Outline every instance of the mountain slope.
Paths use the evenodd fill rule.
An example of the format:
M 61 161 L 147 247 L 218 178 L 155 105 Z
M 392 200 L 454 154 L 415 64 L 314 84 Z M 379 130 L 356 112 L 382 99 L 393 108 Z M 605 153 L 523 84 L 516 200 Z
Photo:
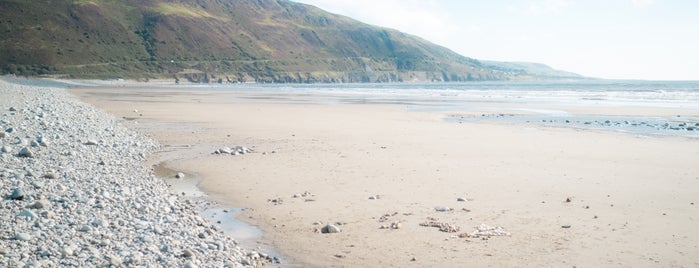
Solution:
M 324 82 L 443 81 L 531 79 L 537 76 L 524 71 L 488 64 L 462 56 L 420 38 L 389 29 L 364 24 L 343 16 L 332 14 L 311 6 L 283 0 L 56 0 L 43 1 L 0 0 L 0 70 L 5 73 L 36 74 L 68 74 L 74 77 L 98 78 L 113 77 L 177 77 L 197 81 Z

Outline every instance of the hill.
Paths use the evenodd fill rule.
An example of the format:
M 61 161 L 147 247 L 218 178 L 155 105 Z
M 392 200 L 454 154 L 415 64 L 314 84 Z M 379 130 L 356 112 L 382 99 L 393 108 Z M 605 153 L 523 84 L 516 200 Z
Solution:
M 154 78 L 173 77 L 199 82 L 377 82 L 400 81 L 449 81 L 537 79 L 538 74 L 526 68 L 515 68 L 471 59 L 417 37 L 394 30 L 369 25 L 307 5 L 281 0 L 58 0 L 46 1 L 0 0 L 0 72 L 26 75 L 63 74 L 78 78 Z

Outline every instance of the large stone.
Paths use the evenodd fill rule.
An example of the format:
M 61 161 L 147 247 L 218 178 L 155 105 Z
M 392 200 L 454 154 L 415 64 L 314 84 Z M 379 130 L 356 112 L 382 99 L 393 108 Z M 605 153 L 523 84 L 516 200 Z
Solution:
M 33 212 L 29 210 L 23 210 L 16 216 L 18 217 L 22 217 L 26 218 L 31 219 L 37 218 L 37 215 Z
M 33 204 L 29 207 L 31 208 L 36 209 L 42 209 L 49 208 L 50 204 L 47 200 L 43 199 L 39 199 L 41 200 L 38 200 Z
M 66 246 L 61 249 L 60 252 L 64 258 L 65 257 L 72 256 L 74 254 L 74 250 L 70 246 Z
M 192 259 L 195 257 L 194 253 L 190 250 L 184 250 L 181 256 L 185 258 Z
M 88 140 L 83 144 L 86 145 L 98 145 L 98 142 L 95 140 Z
M 337 233 L 341 232 L 341 229 L 337 226 L 332 224 L 328 224 L 321 229 L 321 233 L 327 234 L 328 233 Z
M 117 267 L 121 266 L 123 261 L 122 260 L 119 256 L 113 255 L 109 256 L 108 257 L 110 262 L 109 262 L 111 266 Z
M 33 157 L 34 155 L 34 153 L 29 149 L 30 148 L 24 147 L 18 152 L 18 156 L 21 157 Z
M 16 233 L 15 238 L 16 240 L 23 241 L 28 241 L 32 239 L 33 238 L 30 234 L 26 233 Z
M 19 188 L 15 188 L 11 194 L 10 193 L 9 199 L 14 200 L 24 200 L 25 196 L 25 192 L 21 189 Z
M 54 179 L 58 178 L 58 176 L 55 171 L 52 170 L 43 175 L 44 178 L 50 179 Z

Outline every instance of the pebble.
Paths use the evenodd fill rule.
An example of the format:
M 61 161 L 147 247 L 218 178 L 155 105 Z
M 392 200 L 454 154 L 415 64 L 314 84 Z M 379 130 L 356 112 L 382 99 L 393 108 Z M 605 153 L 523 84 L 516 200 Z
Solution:
M 16 240 L 23 241 L 27 241 L 32 240 L 33 237 L 30 234 L 26 233 L 16 233 L 15 238 Z
M 176 178 L 180 179 L 185 178 L 185 174 L 181 172 L 179 172 L 175 175 L 175 179 Z
M 30 158 L 34 156 L 34 154 L 29 148 L 25 147 L 22 147 L 18 153 L 18 156 L 23 157 L 28 157 Z
M 50 204 L 47 200 L 43 199 L 39 199 L 41 200 L 37 200 L 33 205 L 32 203 L 31 208 L 36 209 L 40 209 L 49 208 Z
M 231 154 L 232 152 L 231 148 L 230 148 L 226 146 L 223 147 L 217 150 L 221 153 L 224 154 Z
M 50 171 L 42 176 L 45 178 L 50 179 L 57 179 L 58 177 L 58 175 L 54 172 L 56 171 Z
M 192 263 L 193 262 L 188 262 L 184 264 L 183 268 L 198 268 L 198 266 L 197 265 Z
M 464 202 L 467 200 L 464 198 L 460 197 L 456 199 L 458 200 L 456 201 L 460 202 Z
M 332 224 L 328 224 L 321 229 L 321 233 L 327 234 L 330 233 L 337 233 L 341 232 L 341 229 L 337 226 Z
M 64 257 L 73 256 L 74 254 L 74 250 L 70 247 L 63 247 L 60 251 L 61 255 Z
M 88 140 L 83 144 L 86 145 L 98 145 L 98 142 L 95 140 Z
M 11 153 L 12 151 L 11 147 L 7 146 L 3 146 L 0 148 L 0 152 L 5 153 Z
M 194 254 L 192 251 L 188 250 L 184 250 L 181 256 L 185 258 L 193 258 Z
M 108 256 L 109 262 L 109 264 L 114 266 L 118 266 L 122 265 L 122 259 L 120 257 L 112 255 L 113 256 Z
M 15 188 L 12 192 L 9 197 L 10 200 L 23 200 L 25 196 L 25 194 L 23 190 L 19 188 Z
M 17 217 L 23 217 L 28 219 L 32 219 L 37 218 L 37 215 L 33 212 L 29 210 L 24 210 L 18 214 Z

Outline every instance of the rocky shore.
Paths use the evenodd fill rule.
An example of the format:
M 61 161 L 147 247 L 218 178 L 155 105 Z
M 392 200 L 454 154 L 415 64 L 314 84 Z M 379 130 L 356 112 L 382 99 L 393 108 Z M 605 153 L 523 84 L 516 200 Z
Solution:
M 52 267 L 63 266 L 86 267 L 238 267 L 263 265 L 269 261 L 265 254 L 240 248 L 234 240 L 221 232 L 216 226 L 199 216 L 194 201 L 182 199 L 175 194 L 143 164 L 144 157 L 158 148 L 158 144 L 147 137 L 121 126 L 111 115 L 77 100 L 61 88 L 47 88 L 13 84 L 0 80 L 0 219 L 0 267 Z

